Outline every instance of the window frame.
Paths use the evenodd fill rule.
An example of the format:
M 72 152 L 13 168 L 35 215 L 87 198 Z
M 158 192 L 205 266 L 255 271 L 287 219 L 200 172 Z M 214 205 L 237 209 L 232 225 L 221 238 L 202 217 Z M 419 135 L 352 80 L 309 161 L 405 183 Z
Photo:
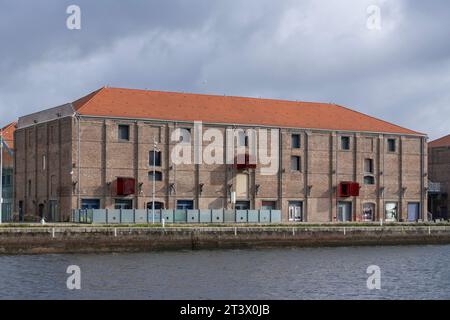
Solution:
M 155 181 L 158 182 L 163 181 L 163 172 L 159 170 L 155 170 L 154 173 L 155 171 Z M 148 175 L 149 181 L 153 181 L 153 172 L 152 170 L 148 172 Z M 157 178 L 160 177 L 159 179 Z
M 301 172 L 302 167 L 301 162 L 301 157 L 297 155 L 291 155 L 290 168 L 291 171 L 296 172 Z M 294 160 L 296 160 L 296 170 L 294 167 L 293 169 Z
M 340 139 L 340 149 L 343 151 L 350 151 L 351 149 L 351 137 L 349 136 L 341 136 Z M 348 145 L 345 149 L 344 146 L 344 140 L 347 140 Z
M 387 152 L 392 153 L 396 153 L 397 151 L 397 139 L 393 138 L 387 138 Z M 389 143 L 393 142 L 393 151 L 391 148 L 391 144 Z
M 301 147 L 301 135 L 298 133 L 295 133 L 291 134 L 291 148 L 294 149 L 300 149 Z M 294 139 L 296 139 L 295 142 L 297 143 L 294 143 Z
M 118 124 L 118 140 L 121 141 L 130 141 L 130 125 L 126 124 Z M 123 138 L 121 135 L 122 131 L 120 130 L 123 129 L 126 128 L 127 132 L 127 138 Z
M 162 152 L 160 151 L 150 150 L 149 153 L 149 166 L 152 167 L 154 166 L 153 162 L 155 162 L 155 167 L 162 167 Z M 153 161 L 153 158 L 154 157 L 155 157 L 155 161 Z M 154 155 L 156 154 L 157 156 Z M 153 153 L 153 157 L 152 156 Z

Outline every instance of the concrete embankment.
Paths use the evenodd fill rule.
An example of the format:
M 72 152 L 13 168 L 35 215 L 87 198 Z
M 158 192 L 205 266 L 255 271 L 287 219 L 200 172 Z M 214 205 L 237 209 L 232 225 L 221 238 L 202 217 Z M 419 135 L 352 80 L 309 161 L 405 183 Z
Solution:
M 0 254 L 74 253 L 127 252 L 179 249 L 247 248 L 279 247 L 286 246 L 304 247 L 321 246 L 395 245 L 419 244 L 450 244 L 450 226 L 392 226 L 378 227 L 374 226 L 366 227 L 359 226 L 343 227 L 332 226 L 328 227 L 284 226 L 275 227 L 265 226 L 251 227 L 247 226 L 227 227 L 129 227 L 75 226 L 50 226 L 46 227 L 14 227 L 0 228 Z

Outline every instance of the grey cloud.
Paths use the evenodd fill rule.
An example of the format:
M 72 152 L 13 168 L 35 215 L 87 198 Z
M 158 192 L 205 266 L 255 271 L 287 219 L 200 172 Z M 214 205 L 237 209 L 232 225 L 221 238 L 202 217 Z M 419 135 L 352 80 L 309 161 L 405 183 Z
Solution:
M 426 2 L 369 0 L 327 1 L 268 0 L 228 1 L 193 0 L 159 1 L 78 0 L 0 1 L 0 114 L 3 123 L 23 114 L 73 100 L 104 85 L 176 91 L 185 91 L 314 101 L 335 102 L 428 134 L 433 138 L 449 133 L 450 101 L 450 15 L 446 1 L 430 1 Z M 65 28 L 66 9 L 69 4 L 78 4 L 82 10 L 82 31 L 70 31 Z M 366 8 L 372 4 L 381 6 L 382 30 L 376 31 L 366 29 Z

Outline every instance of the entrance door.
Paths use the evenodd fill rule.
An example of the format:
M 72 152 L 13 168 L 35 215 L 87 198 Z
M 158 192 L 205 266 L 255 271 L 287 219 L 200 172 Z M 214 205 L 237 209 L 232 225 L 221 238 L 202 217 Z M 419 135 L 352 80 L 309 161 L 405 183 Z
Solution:
M 339 202 L 338 205 L 337 221 L 342 222 L 347 222 L 352 221 L 352 203 L 350 202 Z
M 58 210 L 57 201 L 55 200 L 50 200 L 49 202 L 49 206 L 48 211 L 49 209 L 47 220 L 53 222 L 57 221 L 58 219 Z
M 419 219 L 419 203 L 408 203 L 408 221 L 411 222 L 417 222 Z
M 289 221 L 298 222 L 299 222 L 303 221 L 302 202 L 300 201 L 289 201 L 288 208 L 288 215 Z

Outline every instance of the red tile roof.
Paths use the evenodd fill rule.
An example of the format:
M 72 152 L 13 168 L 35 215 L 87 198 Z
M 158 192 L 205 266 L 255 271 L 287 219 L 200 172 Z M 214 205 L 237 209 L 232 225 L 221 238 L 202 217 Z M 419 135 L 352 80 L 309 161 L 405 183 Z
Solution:
M 206 123 L 238 124 L 243 125 L 260 125 L 297 128 L 390 133 L 418 135 L 422 134 L 335 104 L 291 101 L 197 94 L 154 91 L 104 87 L 74 102 L 73 105 L 79 114 L 85 115 L 140 119 L 150 119 L 184 121 L 202 121 Z
M 17 123 L 16 122 L 12 122 L 4 127 L 2 129 L 3 138 L 6 144 L 12 149 L 14 148 L 14 132 L 16 128 Z
M 428 146 L 432 148 L 437 147 L 450 147 L 450 134 L 448 135 L 433 141 L 428 144 Z

